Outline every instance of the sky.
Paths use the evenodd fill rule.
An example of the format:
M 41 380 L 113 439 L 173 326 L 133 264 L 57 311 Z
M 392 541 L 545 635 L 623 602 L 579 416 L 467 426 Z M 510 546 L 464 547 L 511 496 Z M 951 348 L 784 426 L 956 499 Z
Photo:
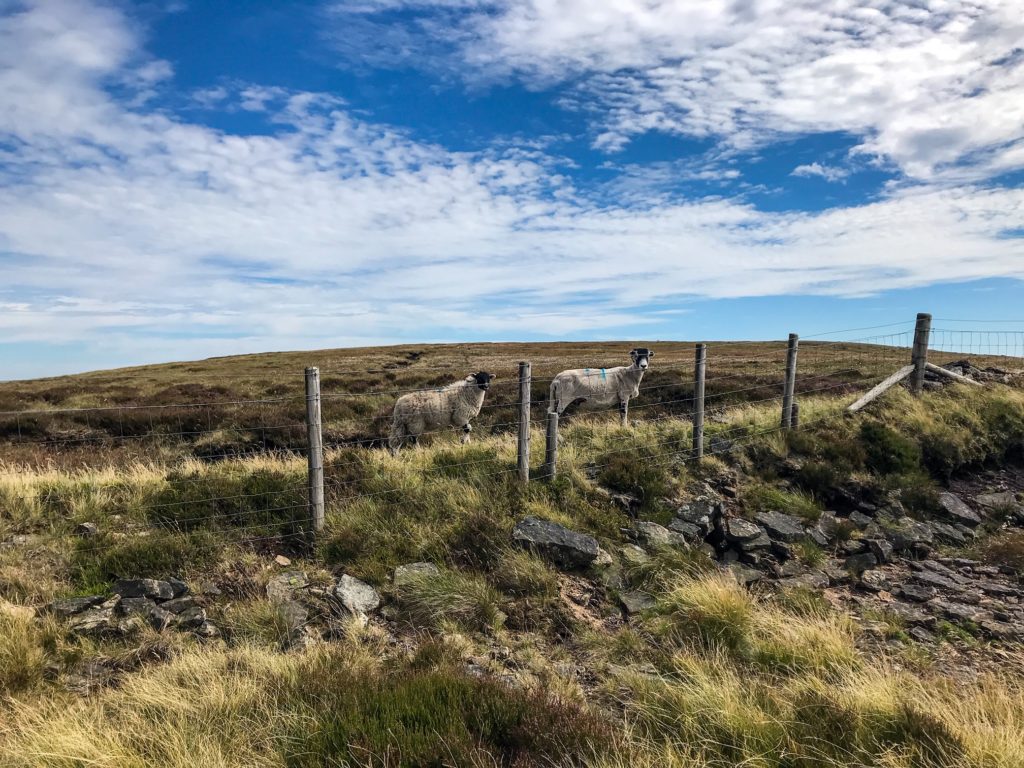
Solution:
M 443 341 L 603 339 L 766 339 L 901 322 L 911 328 L 915 312 L 1024 330 L 1024 16 L 1020 0 L 344 0 L 234 3 L 192 0 L 0 0 L 0 379 L 16 379 L 127 365 L 249 352 Z

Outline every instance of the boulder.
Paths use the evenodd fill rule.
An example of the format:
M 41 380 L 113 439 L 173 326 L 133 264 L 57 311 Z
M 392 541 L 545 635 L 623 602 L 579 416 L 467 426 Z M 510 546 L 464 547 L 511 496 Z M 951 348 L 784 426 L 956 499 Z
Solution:
M 347 611 L 354 615 L 366 615 L 373 612 L 380 606 L 381 600 L 380 594 L 372 586 L 345 573 L 333 588 L 333 596 L 340 601 Z
M 66 619 L 79 614 L 90 608 L 98 605 L 105 601 L 103 596 L 96 595 L 94 596 L 69 598 L 56 600 L 50 604 L 49 609 L 53 614 L 61 618 Z
M 935 637 L 932 633 L 920 626 L 914 626 L 908 631 L 908 635 L 917 642 L 926 643 L 931 643 L 935 641 Z
M 578 533 L 556 523 L 528 516 L 514 527 L 512 535 L 514 541 L 521 546 L 535 550 L 542 556 L 559 566 L 569 568 L 582 568 L 588 566 L 596 559 L 599 549 L 597 540 L 592 536 Z
M 710 528 L 706 531 L 696 524 L 688 522 L 679 518 L 675 518 L 668 524 L 668 529 L 692 541 L 700 541 L 709 532 Z
M 907 583 L 899 586 L 896 590 L 896 594 L 905 599 L 915 602 L 923 603 L 928 601 L 935 597 L 937 590 L 932 586 L 924 584 L 919 584 Z
M 848 556 L 844 563 L 845 569 L 852 573 L 860 573 L 874 568 L 878 563 L 874 555 L 869 552 L 865 553 Z
M 626 544 L 621 547 L 619 551 L 624 564 L 631 567 L 643 566 L 651 561 L 650 555 L 637 545 L 631 544 Z
M 157 605 L 153 600 L 143 597 L 128 597 L 122 599 L 118 606 L 118 613 L 127 617 L 137 616 L 146 622 L 155 630 L 162 631 L 172 624 L 175 615 Z
M 883 571 L 875 569 L 867 569 L 862 572 L 860 576 L 860 583 L 868 589 L 877 592 L 890 589 L 890 583 L 886 575 Z
M 190 593 L 190 589 L 187 583 L 181 579 L 174 577 L 167 578 L 167 582 L 171 587 L 174 598 L 178 598 Z
M 812 571 L 808 573 L 794 577 L 779 580 L 777 583 L 781 588 L 794 588 L 813 589 L 818 590 L 827 588 L 829 584 L 828 577 L 823 573 L 819 571 Z
M 739 543 L 755 540 L 766 535 L 763 529 L 754 523 L 742 518 L 731 518 L 725 522 L 725 536 L 729 541 Z
M 805 535 L 803 524 L 799 518 L 779 512 L 767 511 L 756 514 L 755 519 L 765 530 L 770 538 L 783 542 L 791 543 L 801 540 Z
M 870 525 L 873 521 L 872 518 L 863 513 L 858 511 L 853 511 L 848 517 L 848 521 L 859 529 L 863 529 Z
M 283 603 L 293 600 L 298 591 L 307 588 L 309 583 L 305 574 L 300 571 L 292 571 L 278 574 L 272 577 L 267 583 L 266 592 L 269 599 L 274 602 Z
M 887 563 L 891 560 L 893 553 L 893 547 L 891 543 L 884 539 L 873 539 L 868 541 L 868 551 L 874 555 L 879 564 Z
M 191 606 L 178 613 L 175 620 L 177 626 L 184 629 L 198 629 L 208 622 L 205 610 L 198 606 Z
M 956 495 L 949 492 L 944 492 L 939 495 L 939 504 L 945 514 L 955 522 L 959 522 L 969 525 L 977 525 L 981 522 L 981 518 Z
M 1004 508 L 1012 508 L 1017 506 L 1017 501 L 1013 493 L 1008 491 L 979 494 L 974 498 L 978 505 L 988 510 L 994 510 Z
M 723 510 L 721 503 L 703 498 L 699 498 L 677 509 L 673 520 L 668 527 L 686 535 L 688 530 L 695 527 L 699 532 L 699 537 L 703 538 L 712 530 L 715 520 L 721 516 Z
M 950 578 L 941 574 L 929 571 L 916 572 L 912 577 L 916 582 L 940 589 L 955 591 L 958 589 L 958 584 Z
M 195 606 L 195 602 L 193 598 L 189 596 L 183 596 L 165 602 L 161 604 L 161 608 L 173 614 L 179 614 Z
M 655 607 L 656 603 L 655 599 L 650 595 L 646 593 L 635 591 L 626 591 L 619 594 L 619 599 L 627 615 L 634 615 L 651 609 Z
M 755 538 L 736 542 L 735 545 L 742 553 L 755 553 L 770 549 L 773 543 L 765 531 L 761 531 L 759 535 Z
M 955 527 L 949 524 L 931 520 L 930 525 L 937 539 L 942 542 L 962 546 L 967 543 L 967 537 Z
M 903 552 L 929 551 L 934 541 L 934 535 L 930 527 L 926 524 L 905 516 L 896 521 L 891 528 L 886 530 L 887 537 L 896 551 Z
M 174 590 L 168 582 L 151 579 L 119 579 L 113 586 L 112 591 L 123 598 L 150 598 L 156 600 L 169 600 L 175 597 Z
M 761 580 L 764 575 L 760 570 L 736 563 L 728 566 L 728 571 L 742 584 L 747 585 Z
M 441 573 L 436 565 L 426 562 L 417 562 L 396 567 L 393 574 L 393 584 L 396 588 L 400 588 L 409 584 L 420 580 L 437 576 Z
M 103 634 L 111 632 L 115 628 L 114 607 L 94 607 L 72 617 L 68 627 L 72 632 L 84 634 Z
M 672 547 L 687 547 L 687 542 L 681 533 L 674 532 L 656 523 L 648 521 L 638 521 L 635 525 L 633 531 L 640 544 L 648 549 L 664 549 Z

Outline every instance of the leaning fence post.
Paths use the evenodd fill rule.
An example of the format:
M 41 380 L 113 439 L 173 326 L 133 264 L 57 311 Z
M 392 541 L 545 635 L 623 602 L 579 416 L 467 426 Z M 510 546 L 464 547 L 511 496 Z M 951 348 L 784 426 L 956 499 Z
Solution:
M 527 362 L 519 362 L 519 423 L 518 446 L 518 460 L 517 465 L 520 482 L 529 483 L 529 467 L 530 463 L 529 452 L 530 430 L 531 380 L 531 364 Z
M 695 351 L 694 396 L 693 423 L 693 453 L 696 459 L 703 458 L 704 448 L 704 413 L 706 358 L 707 344 L 696 344 Z
M 322 531 L 324 524 L 324 485 L 320 382 L 318 367 L 306 367 L 305 372 L 306 402 L 306 420 L 308 440 L 308 490 L 310 522 L 314 533 Z
M 543 475 L 549 479 L 555 479 L 557 472 L 558 434 L 559 415 L 556 410 L 547 412 L 546 437 L 546 445 Z
M 911 391 L 915 394 L 922 392 L 925 375 L 931 323 L 932 317 L 927 313 L 918 313 L 916 321 L 911 361 L 914 368 L 911 378 Z
M 785 429 L 789 429 L 794 425 L 792 416 L 795 388 L 798 346 L 798 335 L 791 333 L 788 338 L 788 342 L 781 422 L 781 426 Z

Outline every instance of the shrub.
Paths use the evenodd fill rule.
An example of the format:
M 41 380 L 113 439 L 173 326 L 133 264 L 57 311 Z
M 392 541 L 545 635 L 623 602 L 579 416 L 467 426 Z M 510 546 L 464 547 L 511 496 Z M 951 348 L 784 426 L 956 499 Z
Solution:
M 915 442 L 903 436 L 879 422 L 868 421 L 861 424 L 860 439 L 865 451 L 866 464 L 869 469 L 880 474 L 908 474 L 918 470 L 921 465 L 921 450 Z
M 636 495 L 641 500 L 643 509 L 653 510 L 658 499 L 670 493 L 671 483 L 667 469 L 664 465 L 644 452 L 618 452 L 607 458 L 599 476 L 601 484 L 618 492 Z

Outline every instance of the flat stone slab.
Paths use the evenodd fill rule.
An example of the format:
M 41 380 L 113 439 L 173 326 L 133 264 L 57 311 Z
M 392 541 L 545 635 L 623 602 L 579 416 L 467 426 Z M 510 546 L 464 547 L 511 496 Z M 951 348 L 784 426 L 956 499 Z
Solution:
M 759 526 L 752 522 L 741 518 L 730 518 L 725 525 L 725 531 L 726 537 L 729 541 L 741 543 L 757 539 L 766 534 Z
M 770 538 L 789 543 L 801 540 L 805 535 L 804 527 L 801 520 L 794 516 L 774 511 L 759 512 L 755 517 L 756 522 L 763 526 Z
M 619 599 L 628 615 L 634 615 L 654 608 L 656 604 L 655 599 L 650 595 L 646 593 L 635 591 L 627 591 L 619 594 Z
M 119 595 L 123 598 L 151 598 L 157 600 L 169 600 L 176 597 L 174 589 L 169 582 L 143 578 L 144 579 L 120 579 L 113 585 L 112 592 Z
M 955 494 L 948 492 L 944 492 L 939 495 L 939 504 L 947 516 L 958 522 L 961 522 L 972 526 L 980 524 L 981 519 L 976 512 L 975 512 Z
M 559 566 L 570 568 L 581 568 L 590 565 L 598 556 L 599 548 L 597 540 L 590 535 L 578 533 L 556 523 L 533 517 L 527 517 L 515 525 L 512 534 L 513 540 L 521 546 L 535 550 L 542 556 Z
M 88 609 L 98 605 L 104 601 L 104 597 L 100 595 L 80 597 L 61 599 L 55 601 L 49 606 L 52 613 L 61 618 L 67 618 L 81 613 Z
M 1017 501 L 1014 494 L 1008 490 L 1001 492 L 996 492 L 980 494 L 975 497 L 975 501 L 981 506 L 990 510 L 1017 506 Z
M 440 571 L 438 567 L 432 563 L 426 562 L 417 562 L 396 567 L 393 574 L 393 583 L 395 587 L 401 587 L 417 581 L 439 575 Z

